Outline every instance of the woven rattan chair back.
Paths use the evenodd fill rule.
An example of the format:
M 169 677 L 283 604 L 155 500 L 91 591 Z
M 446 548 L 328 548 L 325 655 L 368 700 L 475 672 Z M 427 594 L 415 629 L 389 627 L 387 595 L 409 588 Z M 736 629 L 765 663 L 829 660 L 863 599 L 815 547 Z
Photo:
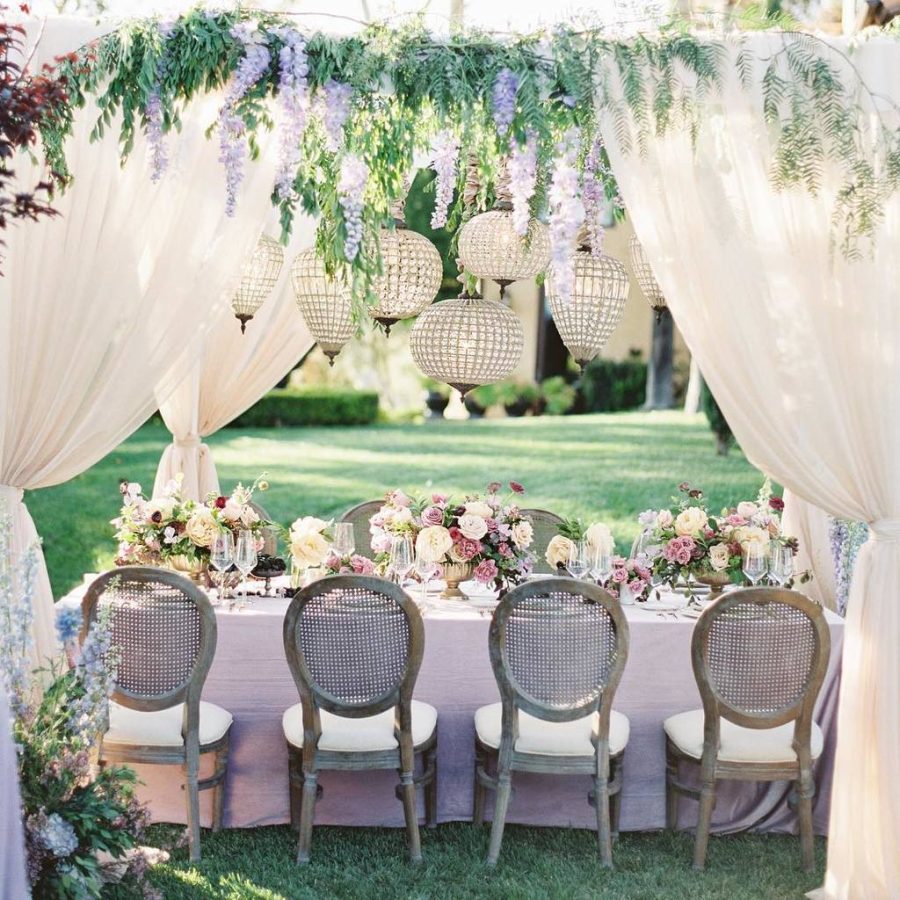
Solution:
M 264 541 L 263 547 L 259 552 L 270 557 L 275 557 L 278 553 L 278 531 L 276 527 L 272 526 L 264 529 L 262 533 Z M 271 517 L 263 506 L 252 500 L 247 504 L 256 512 L 260 519 L 271 522 L 273 521 Z
M 551 573 L 555 574 L 555 570 L 550 567 L 545 558 L 546 550 L 553 537 L 559 533 L 559 528 L 564 522 L 563 518 L 547 510 L 534 508 L 535 509 L 523 509 L 522 513 L 528 517 L 532 522 L 534 533 L 533 541 L 530 549 L 535 556 L 534 571 L 540 573 Z
M 284 642 L 287 658 L 303 702 L 345 716 L 371 716 L 395 706 L 404 698 L 410 699 L 421 662 L 424 643 L 424 631 L 421 616 L 414 603 L 399 586 L 380 578 L 348 575 L 324 578 L 298 591 L 287 612 L 284 624 Z
M 564 721 L 580 718 L 598 710 L 602 702 L 611 700 L 622 674 L 627 656 L 629 639 L 627 622 L 616 600 L 601 587 L 567 578 L 554 578 L 525 584 L 509 592 L 499 604 L 492 620 L 489 641 L 492 665 L 503 699 L 530 714 L 549 721 Z
M 694 630 L 692 642 L 694 671 L 707 715 L 717 714 L 745 727 L 771 728 L 799 718 L 811 720 L 813 706 L 824 677 L 830 653 L 830 633 L 821 607 L 797 592 L 759 587 L 735 591 L 723 596 L 704 613 Z
M 112 645 L 119 655 L 113 700 L 121 705 L 144 711 L 165 709 L 193 698 L 198 700 L 214 656 L 217 634 L 215 614 L 205 594 L 186 578 L 164 569 L 145 567 L 122 567 L 103 574 L 90 585 L 82 603 L 85 632 L 101 610 L 109 610 Z
M 352 524 L 354 536 L 355 552 L 367 556 L 371 550 L 371 534 L 369 521 L 381 508 L 384 504 L 384 500 L 371 500 L 355 505 L 343 513 L 340 522 Z

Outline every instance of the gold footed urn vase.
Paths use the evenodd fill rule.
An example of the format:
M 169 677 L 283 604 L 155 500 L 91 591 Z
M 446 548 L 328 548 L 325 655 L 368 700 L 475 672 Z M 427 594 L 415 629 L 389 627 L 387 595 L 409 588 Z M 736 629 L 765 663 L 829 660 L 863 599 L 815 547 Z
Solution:
M 695 575 L 693 580 L 710 588 L 709 599 L 711 601 L 717 600 L 722 594 L 725 587 L 731 584 L 731 579 L 726 573 L 718 572 L 709 572 Z
M 191 557 L 183 554 L 167 557 L 163 562 L 163 567 L 173 570 L 186 577 L 199 586 L 204 587 L 209 587 L 209 580 L 206 562 L 196 557 Z
M 474 571 L 474 565 L 470 562 L 458 563 L 450 562 L 443 565 L 444 575 L 444 579 L 446 583 L 446 587 L 441 596 L 445 598 L 455 598 L 463 596 L 459 588 L 459 584 L 467 580 L 471 579 Z

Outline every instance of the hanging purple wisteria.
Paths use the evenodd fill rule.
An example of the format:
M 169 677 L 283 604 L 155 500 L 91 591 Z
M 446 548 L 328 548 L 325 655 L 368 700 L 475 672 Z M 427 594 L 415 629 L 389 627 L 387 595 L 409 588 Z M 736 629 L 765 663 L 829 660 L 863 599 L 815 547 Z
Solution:
M 346 236 L 344 247 L 344 255 L 347 262 L 352 262 L 358 254 L 363 238 L 363 197 L 369 172 L 365 161 L 353 154 L 348 154 L 342 158 L 337 189 L 339 200 L 343 213 Z
M 585 218 L 585 209 L 580 196 L 579 176 L 577 166 L 579 147 L 579 135 L 575 129 L 569 129 L 558 144 L 549 193 L 550 215 L 549 227 L 551 251 L 551 262 L 557 294 L 564 303 L 570 299 L 574 283 L 574 255 L 576 239 Z
M 516 144 L 512 148 L 508 164 L 509 184 L 512 201 L 512 218 L 514 229 L 521 238 L 527 235 L 531 218 L 530 202 L 535 193 L 537 178 L 537 142 L 533 133 L 529 133 L 525 145 Z
M 283 28 L 274 32 L 285 42 L 279 53 L 279 81 L 278 94 L 283 116 L 280 133 L 278 166 L 276 180 L 276 188 L 279 199 L 288 200 L 294 196 L 294 176 L 301 157 L 301 143 L 306 125 L 309 102 L 309 89 L 307 79 L 309 70 L 305 37 L 295 29 Z
M 502 68 L 498 74 L 494 82 L 492 94 L 492 105 L 494 122 L 498 132 L 502 136 L 506 136 L 515 118 L 517 93 L 519 84 L 519 78 L 510 68 Z
M 446 227 L 449 207 L 452 202 L 457 179 L 460 140 L 452 131 L 444 130 L 437 135 L 432 144 L 432 166 L 436 174 L 435 193 L 435 201 L 430 224 L 434 230 Z
M 343 145 L 344 133 L 344 127 L 350 116 L 353 91 L 351 85 L 330 79 L 324 86 L 323 91 L 318 98 L 319 113 L 326 133 L 326 145 L 331 152 L 335 152 Z

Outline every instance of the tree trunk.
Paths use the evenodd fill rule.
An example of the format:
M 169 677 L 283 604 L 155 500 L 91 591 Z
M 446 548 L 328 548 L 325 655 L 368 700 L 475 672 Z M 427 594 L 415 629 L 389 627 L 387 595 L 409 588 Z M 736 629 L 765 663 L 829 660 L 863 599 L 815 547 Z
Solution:
M 671 314 L 666 307 L 662 312 L 658 320 L 654 319 L 651 351 L 648 363 L 646 397 L 644 408 L 648 410 L 673 408 L 673 389 L 674 326 Z
M 703 382 L 703 378 L 695 359 L 692 357 L 690 364 L 690 368 L 689 379 L 686 391 L 684 407 L 684 412 L 694 414 L 700 412 L 701 408 L 701 398 Z

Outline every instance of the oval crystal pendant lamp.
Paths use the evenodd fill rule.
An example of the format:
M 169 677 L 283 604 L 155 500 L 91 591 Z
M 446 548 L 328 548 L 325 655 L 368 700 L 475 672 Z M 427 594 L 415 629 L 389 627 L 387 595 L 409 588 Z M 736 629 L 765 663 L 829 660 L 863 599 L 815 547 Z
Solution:
M 299 253 L 292 263 L 291 278 L 297 304 L 312 336 L 328 358 L 331 366 L 343 347 L 353 336 L 355 329 L 352 319 L 350 288 L 339 280 L 328 275 L 324 264 L 313 247 Z
M 232 300 L 232 307 L 235 317 L 241 322 L 241 332 L 245 333 L 247 322 L 251 320 L 274 288 L 282 269 L 284 258 L 283 248 L 279 242 L 265 235 L 261 235 L 256 247 L 243 269 L 239 286 Z
M 394 228 L 381 228 L 379 245 L 383 272 L 373 279 L 372 289 L 378 299 L 370 311 L 372 318 L 384 326 L 386 336 L 390 335 L 391 326 L 400 320 L 416 316 L 431 305 L 439 290 L 443 274 L 442 260 L 437 248 L 424 236 L 409 229 L 404 218 L 406 191 L 394 207 Z
M 667 305 L 665 297 L 649 264 L 642 246 L 636 236 L 632 236 L 630 243 L 631 256 L 634 273 L 642 292 L 656 314 L 656 321 L 659 322 Z
M 621 261 L 606 255 L 594 256 L 583 232 L 578 250 L 574 254 L 574 280 L 571 296 L 568 300 L 561 299 L 557 292 L 552 265 L 549 271 L 546 286 L 552 317 L 564 344 L 582 370 L 600 351 L 622 318 L 629 286 L 627 271 Z

